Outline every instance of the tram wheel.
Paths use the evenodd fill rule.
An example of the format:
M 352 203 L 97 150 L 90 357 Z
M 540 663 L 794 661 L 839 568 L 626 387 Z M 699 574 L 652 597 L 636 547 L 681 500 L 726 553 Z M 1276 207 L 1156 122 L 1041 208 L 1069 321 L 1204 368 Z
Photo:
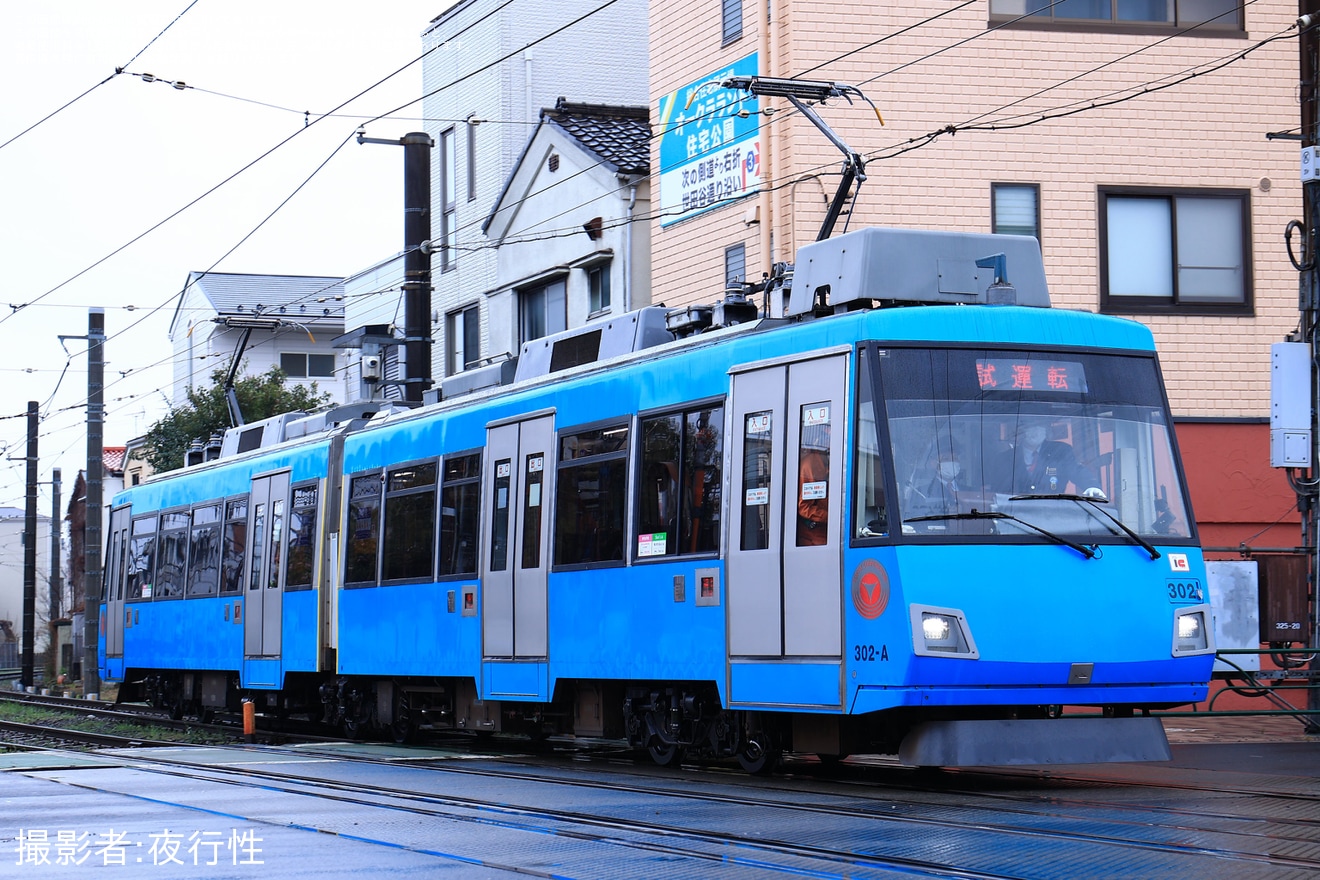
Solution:
M 745 772 L 755 775 L 767 775 L 773 772 L 778 765 L 781 753 L 776 744 L 768 733 L 761 732 L 748 739 L 743 748 L 738 754 L 739 764 Z
M 656 741 L 647 747 L 647 751 L 654 763 L 661 767 L 676 766 L 682 761 L 683 751 L 681 747 L 676 744 L 667 744 Z
M 417 732 L 417 725 L 413 713 L 411 701 L 407 692 L 401 692 L 397 698 L 394 713 L 394 720 L 391 726 L 391 732 L 394 742 L 398 744 L 408 744 L 415 741 Z

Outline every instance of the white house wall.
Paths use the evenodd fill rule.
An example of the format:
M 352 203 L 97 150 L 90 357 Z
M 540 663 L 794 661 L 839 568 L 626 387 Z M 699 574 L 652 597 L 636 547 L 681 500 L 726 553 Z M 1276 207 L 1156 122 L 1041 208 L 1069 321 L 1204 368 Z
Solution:
M 19 636 L 21 645 L 25 548 L 23 544 L 24 516 L 0 518 L 0 619 L 12 620 L 14 633 Z M 39 516 L 37 521 L 36 570 L 36 600 L 35 605 L 37 621 L 34 640 L 38 651 L 44 646 L 49 592 L 50 550 L 49 517 Z
M 630 236 L 627 228 L 630 186 L 556 126 L 546 124 L 533 141 L 509 186 L 504 205 L 487 232 L 497 242 L 497 288 L 492 297 L 501 301 L 500 312 L 508 316 L 503 324 L 494 326 L 490 335 L 493 351 L 518 351 L 516 295 L 509 287 L 534 273 L 554 267 L 569 267 L 566 278 L 567 326 L 579 326 L 590 318 L 586 267 L 597 264 L 592 255 L 611 254 L 600 258 L 609 261 L 611 302 L 609 312 L 618 313 L 647 304 L 648 291 L 627 290 L 625 274 L 637 260 L 628 247 L 649 237 L 645 222 Z M 597 217 L 602 219 L 601 238 L 593 241 L 584 230 L 584 224 Z M 550 171 L 548 160 L 552 154 L 559 156 L 558 170 Z M 646 181 L 640 181 L 639 190 L 646 192 Z
M 456 137 L 456 211 L 459 250 L 452 270 L 442 272 L 440 255 L 433 256 L 433 307 L 441 319 L 433 352 L 433 375 L 444 375 L 444 315 L 497 287 L 497 258 L 480 229 L 533 130 L 542 107 L 552 107 L 561 95 L 571 101 L 636 106 L 648 103 L 647 0 L 620 0 L 556 35 L 524 49 L 529 44 L 602 6 L 597 0 L 561 0 L 552 4 L 518 0 L 499 13 L 496 0 L 470 0 L 455 5 L 424 36 L 424 112 L 427 131 L 439 142 L 440 132 L 453 125 Z M 491 340 L 491 326 L 500 327 L 498 335 L 516 331 L 516 312 L 511 315 L 491 299 L 483 316 L 482 354 L 498 353 L 504 346 Z M 438 241 L 441 231 L 440 155 L 432 165 L 433 237 Z M 485 121 L 475 126 L 475 191 L 469 199 L 468 126 L 462 121 L 472 116 Z

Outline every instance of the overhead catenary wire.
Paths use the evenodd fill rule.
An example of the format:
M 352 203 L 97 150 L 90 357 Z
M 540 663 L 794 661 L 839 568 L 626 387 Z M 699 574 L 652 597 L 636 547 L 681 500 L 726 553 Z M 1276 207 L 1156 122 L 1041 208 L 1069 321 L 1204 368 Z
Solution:
M 460 247 L 460 249 L 475 250 L 484 247 L 489 247 L 493 245 L 491 245 L 482 243 L 482 244 L 473 245 L 469 244 Z M 575 227 L 569 227 L 571 228 L 566 228 L 561 232 L 564 234 L 571 234 L 577 231 Z M 646 216 L 654 217 L 662 216 L 661 212 L 652 212 Z M 1135 97 L 1139 97 L 1141 94 L 1135 94 L 1127 97 L 1125 100 L 1129 100 Z M 382 119 L 387 117 L 384 115 L 380 115 L 375 117 L 371 117 L 374 119 Z M 510 241 L 527 240 L 536 240 L 532 238 L 522 239 L 516 239 L 510 239 Z M 984 118 L 985 114 L 981 115 L 983 116 L 977 117 L 972 117 L 975 119 Z M 830 165 L 822 166 L 824 168 L 832 167 L 832 162 Z M 959 130 L 971 130 L 964 127 L 965 128 L 959 128 Z M 548 236 L 536 236 L 539 238 Z M 906 146 L 903 151 L 906 152 Z M 430 93 L 434 95 L 434 92 Z M 995 112 L 994 110 L 989 112 Z M 533 124 L 532 122 L 527 124 Z

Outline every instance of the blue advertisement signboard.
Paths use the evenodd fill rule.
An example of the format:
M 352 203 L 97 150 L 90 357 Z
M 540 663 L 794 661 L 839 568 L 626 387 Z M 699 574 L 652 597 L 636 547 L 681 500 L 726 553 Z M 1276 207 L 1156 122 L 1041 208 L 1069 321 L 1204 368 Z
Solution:
M 761 186 L 761 150 L 759 100 L 748 92 L 723 88 L 720 83 L 734 76 L 757 76 L 758 56 L 754 53 L 664 96 L 658 104 L 661 226 L 667 226 L 756 192 Z

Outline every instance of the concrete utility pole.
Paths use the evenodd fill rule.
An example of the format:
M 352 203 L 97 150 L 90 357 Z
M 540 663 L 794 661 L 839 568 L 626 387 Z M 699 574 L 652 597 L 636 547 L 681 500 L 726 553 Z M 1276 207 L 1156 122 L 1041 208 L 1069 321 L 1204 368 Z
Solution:
M 104 389 L 103 385 L 105 329 L 103 308 L 89 308 L 88 341 L 89 345 L 87 435 L 84 609 L 84 646 L 82 666 L 83 695 L 88 699 L 98 696 L 100 687 L 98 663 L 99 608 L 102 562 L 102 498 Z
M 1320 0 L 1299 0 L 1299 94 L 1302 147 L 1302 169 L 1305 242 L 1299 282 L 1300 339 L 1311 346 L 1311 389 L 1320 389 L 1316 366 L 1320 360 L 1320 268 L 1317 264 L 1320 247 L 1320 171 L 1316 168 L 1317 146 L 1320 141 L 1320 54 Z M 1310 617 L 1309 647 L 1320 645 L 1320 597 L 1317 592 L 1317 581 L 1320 576 L 1320 526 L 1314 490 L 1298 488 L 1298 505 L 1302 526 L 1302 546 L 1310 548 L 1312 556 L 1309 581 Z M 1315 418 L 1320 409 L 1320 400 L 1313 397 L 1311 434 L 1312 438 L 1312 479 L 1320 470 L 1320 449 L 1315 445 L 1320 439 Z M 1308 689 L 1307 709 L 1320 711 L 1320 688 L 1315 687 L 1315 676 L 1320 675 L 1319 655 L 1311 660 L 1312 687 Z M 1320 721 L 1311 715 L 1306 729 L 1311 733 L 1320 732 Z
M 24 544 L 21 681 L 25 688 L 35 685 L 34 669 L 37 521 L 38 402 L 29 400 L 27 413 L 26 496 L 24 534 Z
M 430 159 L 433 140 L 424 132 L 409 133 L 397 140 L 366 137 L 361 129 L 356 138 L 358 143 L 400 145 L 404 147 L 405 244 L 405 279 L 403 283 L 405 312 L 404 343 L 406 374 L 403 384 L 405 401 L 421 403 L 424 391 L 432 387 L 431 368 L 431 351 L 433 340 L 430 334 L 431 290 L 430 240 L 431 236 L 431 190 Z
M 61 497 L 61 468 L 54 468 L 52 474 L 52 507 L 50 537 L 49 612 L 52 634 L 52 650 L 54 645 L 54 622 L 61 618 L 62 586 L 62 571 L 61 560 L 62 556 Z M 58 673 L 58 657 L 54 666 Z

